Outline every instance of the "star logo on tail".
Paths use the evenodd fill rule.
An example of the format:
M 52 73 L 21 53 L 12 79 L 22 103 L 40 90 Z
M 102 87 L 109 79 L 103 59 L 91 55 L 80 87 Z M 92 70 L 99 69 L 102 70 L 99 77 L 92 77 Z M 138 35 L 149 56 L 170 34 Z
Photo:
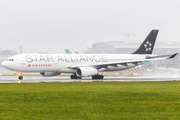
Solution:
M 151 49 L 152 45 L 148 40 L 144 45 L 144 46 L 146 50 L 146 52 L 153 50 Z

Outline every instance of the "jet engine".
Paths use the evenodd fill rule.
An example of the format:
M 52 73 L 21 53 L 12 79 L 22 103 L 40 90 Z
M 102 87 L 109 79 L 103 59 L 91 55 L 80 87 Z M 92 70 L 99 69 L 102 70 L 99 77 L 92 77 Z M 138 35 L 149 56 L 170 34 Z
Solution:
M 80 68 L 76 69 L 76 75 L 79 77 L 87 77 L 96 75 L 100 72 L 95 68 L 91 67 L 78 67 Z
M 40 72 L 40 74 L 44 77 L 49 77 L 59 75 L 62 73 L 56 72 Z

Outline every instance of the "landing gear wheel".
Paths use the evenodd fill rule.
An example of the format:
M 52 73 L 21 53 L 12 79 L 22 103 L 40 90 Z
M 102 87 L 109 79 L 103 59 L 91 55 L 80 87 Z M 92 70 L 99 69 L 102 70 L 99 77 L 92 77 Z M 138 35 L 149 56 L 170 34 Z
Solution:
M 78 77 L 77 75 L 71 75 L 71 79 L 82 79 L 82 77 Z
M 23 76 L 19 76 L 18 79 L 21 80 L 23 79 Z
M 93 78 L 91 79 L 103 79 L 105 77 L 102 75 L 96 75 L 91 77 Z

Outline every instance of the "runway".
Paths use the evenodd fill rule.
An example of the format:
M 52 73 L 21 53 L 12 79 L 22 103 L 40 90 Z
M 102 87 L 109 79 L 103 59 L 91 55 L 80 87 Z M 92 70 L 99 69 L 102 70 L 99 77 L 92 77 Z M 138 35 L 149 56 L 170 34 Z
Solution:
M 180 81 L 180 77 L 156 77 L 158 76 L 154 77 L 106 77 L 102 80 L 95 79 L 93 80 L 89 77 L 88 77 L 81 79 L 73 79 L 73 80 L 68 77 L 49 77 L 33 76 L 24 76 L 24 79 L 20 82 L 23 83 L 35 83 L 52 82 L 117 82 L 115 81 L 122 82 L 126 82 L 130 81 L 128 82 L 135 81 L 133 82 L 145 81 L 143 82 L 150 81 L 158 81 L 156 82 L 161 81 Z M 17 76 L 0 76 L 0 83 L 18 83 L 19 81 L 18 82 Z

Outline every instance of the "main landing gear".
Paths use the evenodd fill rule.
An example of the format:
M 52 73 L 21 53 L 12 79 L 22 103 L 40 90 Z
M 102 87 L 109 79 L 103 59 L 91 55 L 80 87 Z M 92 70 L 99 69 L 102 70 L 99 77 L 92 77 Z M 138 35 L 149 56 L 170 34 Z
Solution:
M 102 75 L 96 75 L 91 77 L 93 78 L 91 79 L 103 79 L 105 77 Z M 71 75 L 71 79 L 82 79 L 82 77 L 78 77 L 77 75 Z
M 71 75 L 71 79 L 82 79 L 82 77 L 78 77 L 77 75 Z
M 105 77 L 102 75 L 96 75 L 91 77 L 93 78 L 91 79 L 103 79 Z

